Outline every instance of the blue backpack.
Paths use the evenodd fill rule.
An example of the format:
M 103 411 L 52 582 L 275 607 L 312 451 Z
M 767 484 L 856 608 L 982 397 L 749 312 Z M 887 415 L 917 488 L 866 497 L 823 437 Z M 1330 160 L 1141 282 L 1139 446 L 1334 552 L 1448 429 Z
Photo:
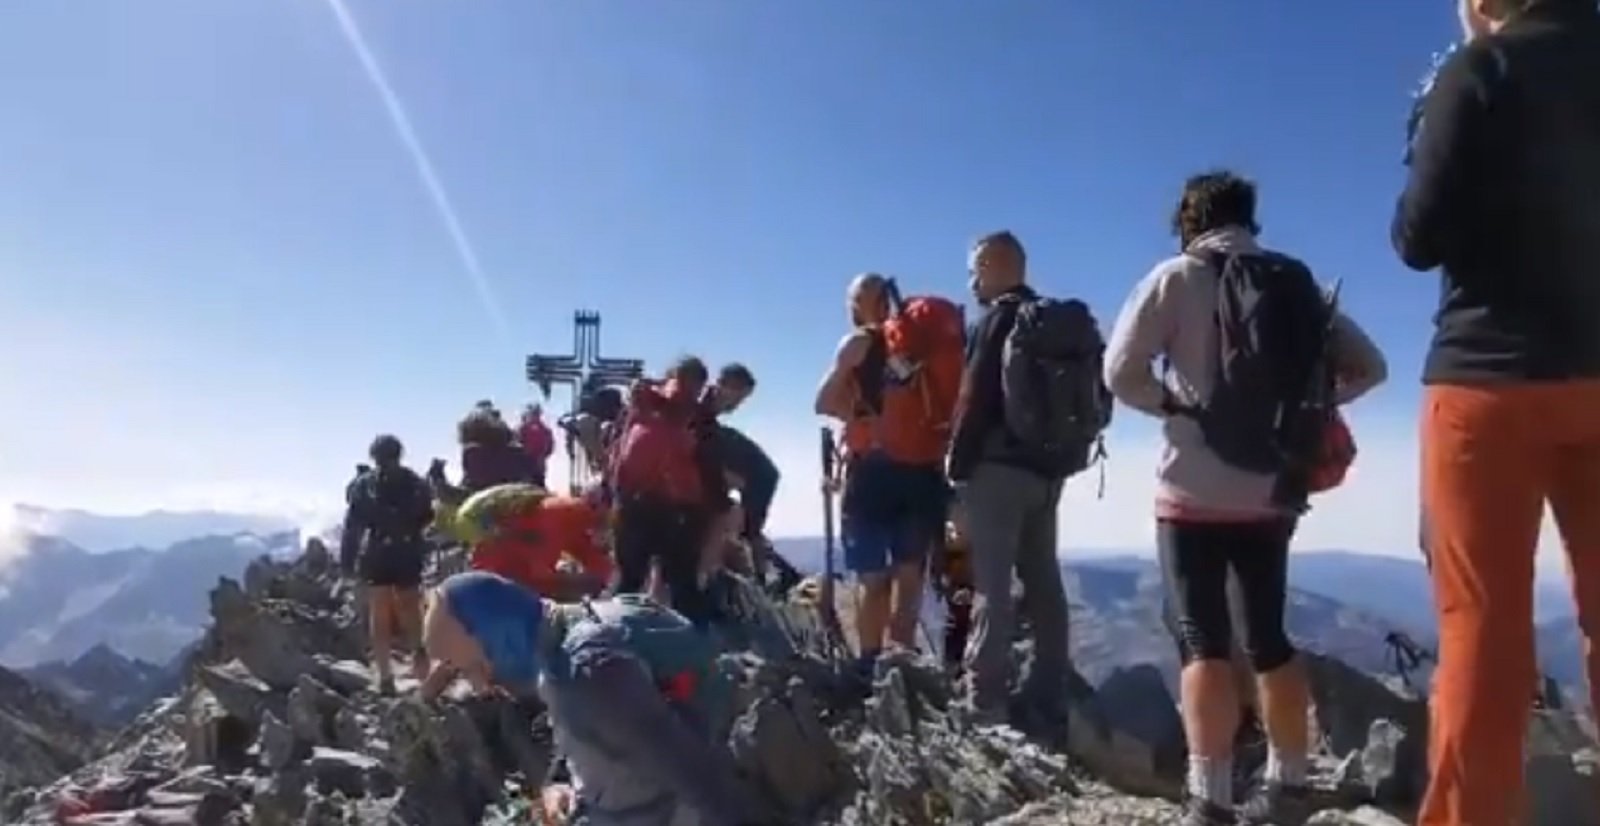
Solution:
M 718 664 L 719 651 L 712 637 L 697 629 L 684 617 L 646 595 L 626 593 L 603 600 L 584 602 L 582 615 L 568 636 L 567 654 L 571 655 L 590 645 L 619 644 L 646 664 L 663 694 L 672 704 L 691 711 L 707 724 L 717 723 L 733 702 L 733 685 Z

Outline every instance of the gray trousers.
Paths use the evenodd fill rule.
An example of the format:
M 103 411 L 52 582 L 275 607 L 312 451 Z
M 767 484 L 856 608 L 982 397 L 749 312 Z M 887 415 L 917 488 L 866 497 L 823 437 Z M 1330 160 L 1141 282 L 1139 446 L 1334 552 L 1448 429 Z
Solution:
M 1012 647 L 1016 632 L 1018 604 L 1012 599 L 1013 572 L 1023 587 L 1020 606 L 1034 635 L 1034 657 L 1021 695 L 1031 703 L 1061 703 L 1070 661 L 1067 599 L 1056 555 L 1058 508 L 1063 482 L 1049 480 L 1025 470 L 995 463 L 983 463 L 977 467 L 961 493 L 970 544 L 974 586 L 974 627 L 965 655 L 971 705 L 982 715 L 1004 715 L 1013 667 Z
M 730 752 L 667 703 L 642 663 L 631 656 L 606 652 L 586 652 L 589 656 L 574 659 L 571 679 L 545 681 L 540 687 L 550 711 L 557 749 L 566 757 L 577 787 L 580 811 L 576 823 L 586 826 L 734 826 L 752 821 L 757 805 L 738 773 Z

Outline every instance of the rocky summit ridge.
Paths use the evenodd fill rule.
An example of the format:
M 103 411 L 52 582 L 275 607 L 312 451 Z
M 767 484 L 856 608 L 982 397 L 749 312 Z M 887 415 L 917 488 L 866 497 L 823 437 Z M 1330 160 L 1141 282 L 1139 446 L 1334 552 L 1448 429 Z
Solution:
M 70 775 L 11 794 L 0 808 L 0 822 L 23 824 L 172 824 L 278 826 L 294 824 L 410 824 L 444 826 L 531 822 L 529 787 L 543 777 L 552 757 L 548 728 L 512 700 L 455 695 L 430 705 L 405 694 L 390 699 L 370 692 L 361 590 L 339 578 L 323 547 L 316 545 L 295 560 L 257 559 L 238 581 L 224 578 L 210 594 L 212 625 L 187 665 L 182 691 L 156 704 Z M 1078 677 L 1070 690 L 1071 723 L 1065 732 L 972 726 L 952 702 L 953 684 L 937 663 L 903 652 L 883 659 L 869 684 L 829 661 L 813 587 L 776 602 L 743 580 L 728 578 L 728 603 L 741 622 L 723 629 L 724 667 L 737 679 L 740 714 L 729 737 L 733 753 L 781 823 L 869 826 L 1092 824 L 1175 824 L 1185 750 L 1175 705 L 1156 668 L 1114 672 L 1097 689 Z M 1311 657 L 1320 748 L 1315 779 L 1327 808 L 1310 822 L 1324 826 L 1400 824 L 1421 793 L 1427 717 L 1421 700 L 1334 660 Z M 1530 825 L 1600 825 L 1597 756 L 1570 716 L 1539 711 L 1530 730 Z

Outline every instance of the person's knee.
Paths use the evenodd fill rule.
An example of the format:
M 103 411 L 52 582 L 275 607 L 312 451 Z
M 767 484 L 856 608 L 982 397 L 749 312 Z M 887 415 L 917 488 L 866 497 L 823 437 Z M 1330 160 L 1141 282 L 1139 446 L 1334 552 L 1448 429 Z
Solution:
M 1232 643 L 1228 628 L 1205 623 L 1189 617 L 1180 617 L 1177 622 L 1178 638 L 1181 662 L 1186 666 L 1197 662 L 1218 660 L 1226 662 L 1232 660 Z
M 890 573 L 885 570 L 871 573 L 858 573 L 857 578 L 857 587 L 864 598 L 888 599 L 892 593 L 893 587 L 893 579 Z
M 1253 641 L 1246 648 L 1245 652 L 1252 668 L 1257 675 L 1270 675 L 1291 664 L 1295 660 L 1296 651 L 1286 634 L 1280 633 L 1271 636 L 1264 642 Z

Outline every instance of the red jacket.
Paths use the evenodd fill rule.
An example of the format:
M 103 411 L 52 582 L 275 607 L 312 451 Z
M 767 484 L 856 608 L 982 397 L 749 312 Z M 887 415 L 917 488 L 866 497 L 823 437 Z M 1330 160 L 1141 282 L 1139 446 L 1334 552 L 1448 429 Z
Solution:
M 522 425 L 519 436 L 523 447 L 527 454 L 542 467 L 553 453 L 554 447 L 554 437 L 552 431 L 541 419 L 534 418 L 527 421 Z

